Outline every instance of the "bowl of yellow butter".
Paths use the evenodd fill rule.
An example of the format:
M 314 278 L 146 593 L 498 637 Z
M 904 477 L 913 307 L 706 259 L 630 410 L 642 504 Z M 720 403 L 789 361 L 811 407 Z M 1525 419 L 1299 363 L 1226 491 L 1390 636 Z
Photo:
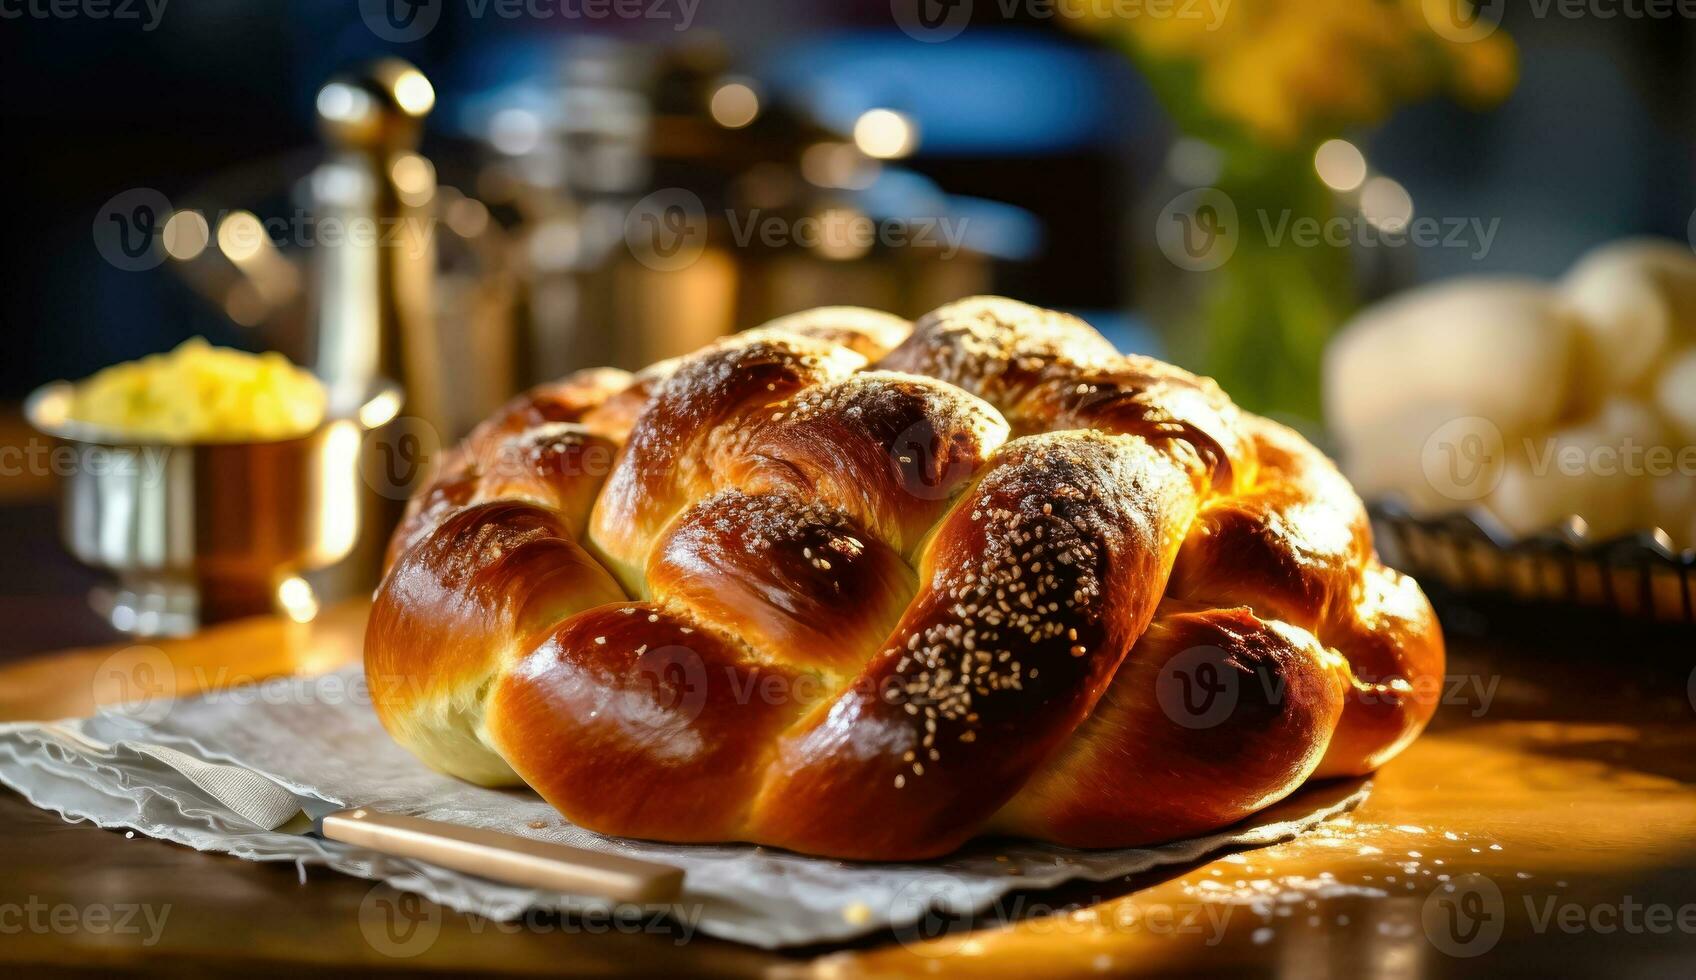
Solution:
M 400 405 L 399 391 L 392 384 L 375 384 L 356 404 L 334 405 L 321 381 L 276 353 L 251 353 L 213 346 L 197 337 L 168 352 L 109 367 L 80 382 L 52 382 L 30 395 L 25 411 L 33 427 L 56 440 L 54 469 L 63 479 L 63 541 L 79 560 L 113 574 L 115 585 L 97 590 L 93 602 L 119 630 L 140 635 L 181 635 L 210 622 L 270 612 L 304 622 L 317 613 L 317 600 L 302 573 L 329 566 L 347 556 L 357 542 L 363 496 L 359 460 L 365 433 L 392 420 Z

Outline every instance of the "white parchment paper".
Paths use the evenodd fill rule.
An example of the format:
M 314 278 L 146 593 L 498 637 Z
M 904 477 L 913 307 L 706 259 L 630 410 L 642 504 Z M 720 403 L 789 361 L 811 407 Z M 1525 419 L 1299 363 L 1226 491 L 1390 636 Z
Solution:
M 535 907 L 574 912 L 605 909 L 604 902 L 515 887 L 307 836 L 260 829 L 166 762 L 180 756 L 146 749 L 156 745 L 208 762 L 234 763 L 266 775 L 291 791 L 312 816 L 345 806 L 362 805 L 653 860 L 685 868 L 687 881 L 676 914 L 706 934 L 769 948 L 847 940 L 867 933 L 910 926 L 932 912 L 969 916 L 1011 891 L 1046 888 L 1079 879 L 1103 882 L 1232 848 L 1262 845 L 1285 839 L 1360 802 L 1368 789 L 1351 785 L 1307 792 L 1223 833 L 1141 849 L 1084 852 L 1028 842 L 981 841 L 943 859 L 923 863 L 871 864 L 815 858 L 746 845 L 674 845 L 603 837 L 570 825 L 532 792 L 483 789 L 434 772 L 391 741 L 376 719 L 356 668 L 312 678 L 285 678 L 178 701 L 139 702 L 88 719 L 0 726 L 0 781 L 37 805 L 65 816 L 248 859 L 322 865 L 425 896 L 452 908 L 504 921 Z

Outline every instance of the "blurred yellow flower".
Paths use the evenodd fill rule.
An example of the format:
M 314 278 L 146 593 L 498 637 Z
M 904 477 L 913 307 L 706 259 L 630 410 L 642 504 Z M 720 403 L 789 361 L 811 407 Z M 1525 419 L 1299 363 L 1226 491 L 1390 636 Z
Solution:
M 1518 66 L 1512 41 L 1464 0 L 1233 0 L 1159 5 L 1128 0 L 1081 0 L 1059 6 L 1077 26 L 1123 42 L 1152 72 L 1183 71 L 1179 85 L 1164 87 L 1163 95 L 1188 99 L 1204 114 L 1240 126 L 1257 141 L 1287 150 L 1316 142 L 1341 129 L 1379 121 L 1397 105 L 1445 89 L 1471 105 L 1487 105 L 1503 99 L 1514 86 Z

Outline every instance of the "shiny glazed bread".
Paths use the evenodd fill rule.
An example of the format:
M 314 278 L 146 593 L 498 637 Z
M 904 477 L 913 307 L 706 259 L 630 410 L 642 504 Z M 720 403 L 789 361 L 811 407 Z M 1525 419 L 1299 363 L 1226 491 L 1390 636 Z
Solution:
M 830 307 L 787 317 L 638 373 L 586 371 L 521 396 L 458 447 L 397 529 L 366 637 L 366 670 L 383 724 L 430 766 L 483 785 L 530 785 L 575 824 L 609 834 L 674 841 L 749 841 L 849 859 L 907 859 L 941 855 L 979 834 L 1011 834 L 1082 847 L 1128 846 L 1199 834 L 1242 819 L 1314 778 L 1366 774 L 1409 744 L 1430 717 L 1443 664 L 1442 635 L 1418 585 L 1377 562 L 1361 502 L 1330 462 L 1291 430 L 1237 409 L 1213 383 L 1152 359 L 1121 355 L 1081 320 L 1004 299 L 975 297 L 947 305 L 913 324 L 870 310 Z

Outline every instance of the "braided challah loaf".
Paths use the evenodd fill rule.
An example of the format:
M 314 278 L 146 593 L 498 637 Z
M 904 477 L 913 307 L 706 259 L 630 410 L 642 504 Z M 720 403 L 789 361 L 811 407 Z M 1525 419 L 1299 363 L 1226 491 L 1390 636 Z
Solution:
M 1003 833 L 1086 847 L 1134 845 L 1195 834 L 1238 821 L 1314 778 L 1368 773 L 1411 741 L 1433 712 L 1444 647 L 1431 608 L 1414 582 L 1378 564 L 1360 500 L 1328 461 L 1291 430 L 1236 409 L 1212 382 L 1147 358 L 1122 356 L 1081 320 L 1003 299 L 974 297 L 945 306 L 914 324 L 868 310 L 829 307 L 784 318 L 639 373 L 585 371 L 521 397 L 467 438 L 398 527 L 366 637 L 366 669 L 383 724 L 429 765 L 483 785 L 530 785 L 574 823 L 603 833 L 675 841 L 749 841 L 844 858 L 905 859 L 944 854 L 978 833 Z

